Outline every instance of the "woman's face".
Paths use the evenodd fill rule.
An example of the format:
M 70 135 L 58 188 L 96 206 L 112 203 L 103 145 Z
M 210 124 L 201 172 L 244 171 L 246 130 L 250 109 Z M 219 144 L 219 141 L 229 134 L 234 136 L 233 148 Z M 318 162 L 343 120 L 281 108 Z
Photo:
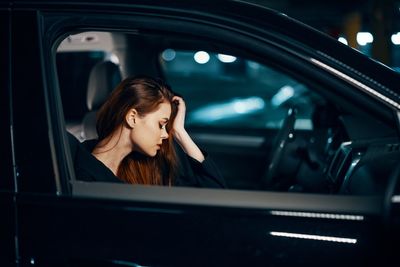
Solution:
M 171 113 L 171 104 L 167 102 L 164 102 L 159 105 L 157 110 L 154 111 L 143 116 L 135 116 L 135 124 L 134 128 L 131 133 L 131 138 L 133 145 L 133 150 L 152 157 L 156 155 L 161 146 L 163 140 L 168 138 L 168 134 L 166 130 L 166 124 L 168 123 Z

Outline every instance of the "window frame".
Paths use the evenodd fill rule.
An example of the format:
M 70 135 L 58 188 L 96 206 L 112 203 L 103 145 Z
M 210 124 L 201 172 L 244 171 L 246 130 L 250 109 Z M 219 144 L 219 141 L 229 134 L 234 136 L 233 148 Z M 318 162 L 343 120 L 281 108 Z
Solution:
M 211 189 L 171 188 L 145 188 L 138 186 L 128 186 L 122 187 L 112 184 L 98 185 L 94 183 L 84 183 L 75 180 L 72 161 L 69 149 L 62 110 L 57 77 L 55 69 L 55 52 L 58 45 L 67 34 L 82 31 L 120 31 L 136 33 L 137 29 L 168 33 L 172 27 L 179 34 L 187 34 L 194 31 L 200 36 L 205 36 L 211 32 L 218 33 L 216 40 L 221 41 L 238 34 L 242 37 L 234 37 L 234 46 L 239 42 L 243 48 L 247 40 L 252 40 L 252 46 L 254 50 L 250 53 L 257 59 L 268 54 L 271 63 L 291 74 L 297 79 L 303 75 L 306 86 L 321 88 L 320 83 L 333 87 L 340 91 L 344 100 L 351 85 L 326 72 L 320 70 L 309 62 L 311 51 L 296 51 L 289 47 L 248 34 L 244 31 L 235 31 L 222 25 L 217 25 L 203 21 L 192 22 L 184 18 L 171 16 L 167 18 L 137 13 L 133 16 L 129 16 L 129 12 L 123 13 L 119 16 L 115 16 L 118 12 L 108 16 L 101 13 L 89 12 L 85 15 L 85 20 L 75 20 L 77 15 L 66 12 L 43 12 L 43 59 L 47 82 L 50 89 L 48 99 L 51 104 L 49 118 L 52 122 L 55 147 L 54 157 L 57 161 L 63 182 L 60 190 L 64 195 L 82 198 L 103 198 L 120 199 L 118 192 L 126 192 L 121 199 L 132 201 L 148 201 L 158 203 L 180 203 L 184 202 L 188 205 L 202 205 L 221 206 L 228 205 L 228 199 L 239 197 L 231 206 L 237 207 L 274 209 L 279 208 L 313 211 L 327 211 L 337 213 L 346 212 L 379 216 L 381 197 L 316 195 L 306 194 L 297 195 L 292 193 L 261 192 L 229 190 L 218 190 L 214 195 L 212 204 L 207 200 Z M 391 110 L 366 95 L 360 97 L 360 102 L 366 100 L 366 105 L 382 118 L 390 116 Z M 315 84 L 310 84 L 312 73 L 315 77 Z M 286 61 L 292 64 L 280 65 L 278 61 Z M 322 201 L 317 205 L 310 205 L 320 198 Z M 289 203 L 297 203 L 292 206 L 278 203 Z M 193 199 L 191 192 L 200 197 Z M 68 180 L 71 179 L 71 194 Z M 276 200 L 268 204 L 263 202 L 272 200 Z M 180 194 L 170 194 L 179 190 Z M 300 74 L 295 70 L 301 70 Z M 353 103 L 347 103 L 350 107 Z

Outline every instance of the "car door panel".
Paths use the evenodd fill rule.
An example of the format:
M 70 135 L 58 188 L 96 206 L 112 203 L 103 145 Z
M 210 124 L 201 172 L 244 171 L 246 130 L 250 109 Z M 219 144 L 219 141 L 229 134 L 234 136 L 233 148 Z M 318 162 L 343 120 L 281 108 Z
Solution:
M 163 188 L 147 188 L 141 194 L 140 189 L 132 190 L 120 187 L 111 187 L 114 193 L 104 200 L 83 196 L 92 194 L 106 196 L 111 190 L 108 185 L 97 185 L 96 190 L 90 189 L 90 185 L 76 184 L 76 198 L 63 198 L 28 196 L 19 197 L 18 205 L 20 224 L 19 230 L 22 259 L 35 262 L 35 266 L 45 266 L 50 263 L 68 263 L 72 265 L 91 261 L 104 263 L 131 262 L 146 266 L 215 266 L 245 264 L 262 265 L 303 264 L 318 266 L 323 263 L 333 267 L 339 264 L 364 264 L 373 258 L 362 256 L 379 248 L 370 245 L 379 241 L 379 233 L 374 231 L 377 222 L 374 215 L 368 216 L 359 216 L 343 213 L 334 212 L 327 214 L 311 212 L 296 212 L 273 210 L 269 208 L 243 208 L 255 200 L 254 196 L 266 197 L 256 194 L 239 208 L 240 198 L 232 203 L 227 202 L 223 204 L 223 198 L 233 196 L 229 191 L 221 195 L 217 190 L 209 190 L 204 193 L 191 189 L 179 188 L 169 192 Z M 192 202 L 202 203 L 201 198 L 208 195 L 211 201 L 220 205 L 196 205 L 178 204 L 187 200 L 185 193 L 194 196 Z M 122 200 L 129 192 L 140 201 L 112 200 L 112 195 L 119 195 Z M 146 200 L 153 189 L 164 202 L 153 202 Z M 291 201 L 296 200 L 299 206 L 308 197 L 300 196 L 292 196 Z M 369 212 L 375 213 L 378 206 L 369 204 Z M 329 201 L 323 197 L 314 197 L 321 203 Z M 319 204 L 326 209 L 333 205 Z M 265 207 L 276 205 L 265 203 Z M 326 258 L 331 259 L 326 264 Z
M 21 192 L 54 192 L 56 187 L 54 176 L 53 161 L 51 155 L 51 148 L 52 144 L 49 138 L 49 129 L 50 123 L 47 116 L 48 103 L 45 95 L 47 89 L 43 79 L 44 71 L 42 68 L 40 50 L 39 30 L 37 12 L 33 11 L 13 11 L 11 21 L 13 31 L 11 37 L 12 46 L 11 61 L 12 71 L 11 75 L 12 91 L 13 122 L 14 148 L 18 170 L 18 187 Z
M 16 230 L 15 203 L 14 198 L 15 190 L 13 166 L 13 157 L 11 141 L 11 136 L 12 132 L 10 110 L 10 90 L 11 86 L 10 79 L 10 40 L 10 19 L 11 13 L 7 6 L 0 4 L 0 40 L 0 48 L 0 127 L 3 131 L 0 140 L 0 159 L 1 163 L 0 170 L 0 211 L 1 215 L 0 224 L 0 247 L 2 252 L 0 254 L 0 266 L 12 266 L 16 261 Z

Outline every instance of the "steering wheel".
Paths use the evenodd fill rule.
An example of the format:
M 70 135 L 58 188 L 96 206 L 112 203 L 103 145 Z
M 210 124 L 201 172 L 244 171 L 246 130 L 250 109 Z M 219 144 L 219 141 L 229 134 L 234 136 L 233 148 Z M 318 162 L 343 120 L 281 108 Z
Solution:
M 293 131 L 294 133 L 294 127 L 296 119 L 296 115 L 297 111 L 293 108 L 289 108 L 287 114 L 279 131 L 274 141 L 269 158 L 269 163 L 262 178 L 262 182 L 265 189 L 272 189 L 277 184 L 275 180 L 277 173 L 279 164 L 286 146 L 290 139 L 294 138 Z

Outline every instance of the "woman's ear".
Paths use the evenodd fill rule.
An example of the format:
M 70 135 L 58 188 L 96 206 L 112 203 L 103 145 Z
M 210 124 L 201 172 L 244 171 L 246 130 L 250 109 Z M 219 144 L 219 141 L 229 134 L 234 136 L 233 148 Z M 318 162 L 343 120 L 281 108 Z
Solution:
M 127 113 L 125 119 L 127 125 L 132 129 L 135 127 L 136 122 L 136 118 L 138 113 L 136 109 L 130 109 Z

